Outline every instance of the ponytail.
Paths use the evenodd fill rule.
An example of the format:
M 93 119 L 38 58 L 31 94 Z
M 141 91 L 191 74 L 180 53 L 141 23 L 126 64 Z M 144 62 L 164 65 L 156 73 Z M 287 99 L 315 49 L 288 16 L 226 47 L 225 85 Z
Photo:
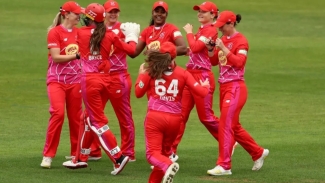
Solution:
M 236 17 L 236 23 L 235 21 L 234 26 L 236 26 L 236 24 L 240 23 L 240 22 L 242 18 L 240 14 L 237 14 Z
M 90 42 L 91 54 L 96 55 L 100 54 L 100 52 L 101 42 L 105 35 L 106 31 L 106 27 L 103 21 L 99 23 L 94 21 L 96 25 L 96 29 L 95 27 L 93 34 L 91 35 Z
M 60 11 L 59 14 L 58 12 L 53 21 L 53 22 L 47 29 L 48 32 L 53 28 L 61 24 L 62 18 L 63 17 Z

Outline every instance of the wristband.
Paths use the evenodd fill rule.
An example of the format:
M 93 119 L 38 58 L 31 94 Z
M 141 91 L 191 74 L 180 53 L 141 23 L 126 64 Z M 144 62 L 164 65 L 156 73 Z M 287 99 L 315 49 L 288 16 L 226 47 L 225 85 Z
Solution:
M 76 59 L 80 59 L 80 56 L 77 52 L 76 57 Z

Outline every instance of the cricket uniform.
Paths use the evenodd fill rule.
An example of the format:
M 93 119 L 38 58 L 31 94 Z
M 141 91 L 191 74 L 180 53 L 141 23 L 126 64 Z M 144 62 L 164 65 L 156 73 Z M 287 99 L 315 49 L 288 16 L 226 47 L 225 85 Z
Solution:
M 146 43 L 148 49 L 159 49 L 160 45 L 164 42 L 171 42 L 175 44 L 176 46 L 175 40 L 181 37 L 182 37 L 182 35 L 178 28 L 174 25 L 173 24 L 165 23 L 164 25 L 160 27 L 156 27 L 153 25 L 150 26 L 144 29 L 141 33 L 138 39 Z
M 94 54 L 90 52 L 89 44 L 91 35 L 94 27 L 89 27 L 83 27 L 79 29 L 78 34 L 78 43 L 80 50 L 82 69 L 81 88 L 82 86 L 82 95 L 87 112 L 89 116 L 90 126 L 89 127 L 95 132 L 101 133 L 101 136 L 90 136 L 92 135 L 85 136 L 89 139 L 83 139 L 84 144 L 82 148 L 85 149 L 89 148 L 94 137 L 100 138 L 101 144 L 103 148 L 107 155 L 111 156 L 117 160 L 122 154 L 117 144 L 116 138 L 109 128 L 103 128 L 108 124 L 108 120 L 104 113 L 104 109 L 109 98 L 110 76 L 109 72 L 109 68 L 110 68 L 108 59 L 111 51 L 111 47 L 116 38 L 114 34 L 110 32 L 106 32 L 105 36 L 101 42 L 100 53 Z M 83 159 L 84 157 L 80 155 L 79 159 L 82 161 L 87 161 L 87 159 Z
M 78 60 L 59 63 L 55 63 L 49 52 L 48 57 L 47 87 L 47 89 L 50 105 L 49 111 L 51 116 L 50 117 L 47 131 L 45 144 L 43 152 L 43 156 L 48 157 L 55 157 L 60 140 L 60 136 L 65 115 L 65 106 L 66 108 L 69 122 L 70 140 L 71 148 L 70 153 L 73 157 L 76 153 L 78 140 L 79 121 L 82 110 L 82 100 L 80 90 L 80 64 Z M 76 43 L 78 29 L 74 27 L 74 28 L 68 30 L 61 25 L 59 25 L 49 31 L 47 41 L 48 45 L 48 49 L 55 48 L 60 48 L 60 55 L 76 54 L 78 51 L 78 46 Z
M 162 179 L 168 167 L 173 163 L 169 158 L 172 145 L 179 131 L 180 125 L 184 119 L 181 114 L 182 104 L 181 102 L 184 88 L 187 86 L 189 90 L 198 96 L 203 97 L 209 92 L 207 87 L 202 87 L 193 77 L 188 71 L 180 67 L 176 66 L 172 72 L 165 72 L 161 79 L 153 79 L 146 73 L 138 76 L 135 86 L 135 93 L 137 98 L 142 97 L 149 89 L 151 94 L 149 97 L 147 114 L 145 120 L 144 126 L 145 130 L 146 154 L 147 161 L 154 166 L 154 168 L 149 178 L 149 182 L 161 182 Z
M 210 87 L 208 95 L 203 98 L 203 99 L 193 93 L 186 87 L 184 88 L 182 102 L 182 114 L 184 118 L 184 123 L 181 125 L 179 133 L 173 145 L 173 152 L 176 153 L 177 151 L 177 147 L 180 142 L 185 130 L 186 122 L 188 121 L 189 115 L 195 104 L 197 110 L 198 116 L 201 122 L 208 130 L 217 141 L 218 139 L 218 118 L 214 115 L 213 106 L 213 96 L 215 89 L 215 80 L 213 72 L 211 70 L 212 66 L 208 56 L 208 51 L 205 45 L 206 40 L 210 38 L 216 38 L 218 34 L 216 29 L 211 23 L 206 25 L 202 25 L 194 36 L 193 33 L 187 34 L 187 38 L 190 50 L 189 55 L 189 60 L 186 65 L 187 71 L 189 71 L 197 81 L 201 80 L 203 81 L 208 79 L 210 83 Z
M 244 80 L 245 66 L 247 58 L 247 54 L 249 49 L 248 41 L 242 34 L 238 32 L 231 36 L 222 36 L 221 40 L 226 47 L 230 50 L 230 53 L 226 55 L 219 49 L 214 50 L 214 56 L 210 58 L 213 65 L 219 65 L 219 77 L 218 81 L 220 84 L 220 109 L 221 113 L 220 117 L 218 138 L 219 140 L 219 156 L 216 164 L 221 166 L 226 170 L 231 169 L 231 156 L 234 142 L 237 141 L 251 156 L 254 161 L 261 157 L 264 149 L 258 145 L 246 130 L 241 125 L 239 121 L 239 115 L 247 99 L 247 89 Z
M 118 48 L 116 46 L 112 45 L 109 58 L 110 66 L 110 86 L 108 90 L 109 95 L 109 99 L 119 122 L 121 135 L 121 149 L 124 155 L 128 155 L 131 160 L 135 158 L 135 149 L 134 151 L 135 143 L 135 131 L 134 122 L 132 116 L 132 111 L 130 103 L 130 98 L 132 82 L 130 75 L 127 70 L 128 68 L 126 57 L 127 57 L 128 52 Z M 118 37 L 124 40 L 125 36 L 120 29 L 121 22 L 117 22 L 112 27 L 108 27 L 108 31 L 113 31 Z M 100 157 L 101 154 L 98 142 L 94 141 L 94 142 L 91 146 L 92 151 L 90 156 Z M 133 51 L 134 53 L 136 44 L 134 42 L 130 42 L 134 47 Z
M 165 23 L 164 25 L 160 27 L 155 27 L 153 24 L 142 31 L 138 39 L 146 43 L 147 47 L 147 49 L 159 49 L 161 44 L 165 42 L 170 42 L 176 45 L 176 39 L 181 38 L 182 38 L 182 35 L 178 28 L 174 25 L 173 24 Z M 147 96 L 149 100 L 150 92 L 151 91 L 148 91 Z

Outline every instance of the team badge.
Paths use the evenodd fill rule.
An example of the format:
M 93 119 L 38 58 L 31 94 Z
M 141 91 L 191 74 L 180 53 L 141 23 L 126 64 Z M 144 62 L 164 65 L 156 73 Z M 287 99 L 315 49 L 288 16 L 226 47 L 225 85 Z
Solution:
M 140 88 L 143 88 L 144 87 L 144 83 L 140 80 L 139 85 Z

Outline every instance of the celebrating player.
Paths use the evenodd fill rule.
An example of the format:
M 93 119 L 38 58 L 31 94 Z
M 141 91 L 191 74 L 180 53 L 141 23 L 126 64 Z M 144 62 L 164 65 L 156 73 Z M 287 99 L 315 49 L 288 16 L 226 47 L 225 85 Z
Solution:
M 121 135 L 121 150 L 125 155 L 129 156 L 131 162 L 135 161 L 135 133 L 134 122 L 132 116 L 132 112 L 130 102 L 130 97 L 132 82 L 130 75 L 127 70 L 128 68 L 126 57 L 127 53 L 123 50 L 113 46 L 111 52 L 109 59 L 110 63 L 110 70 L 111 80 L 109 92 L 109 99 L 119 122 Z M 106 13 L 105 22 L 108 30 L 113 31 L 116 35 L 122 39 L 125 39 L 125 35 L 121 32 L 120 27 L 121 23 L 117 20 L 120 14 L 120 10 L 119 5 L 116 1 L 108 0 L 104 5 Z M 99 147 L 99 143 L 94 142 L 91 147 L 91 152 L 89 158 L 94 159 L 99 159 L 101 156 L 101 151 Z
M 82 110 L 82 100 L 80 90 L 80 67 L 78 51 L 78 45 L 76 44 L 77 28 L 75 27 L 79 22 L 82 9 L 77 3 L 73 1 L 65 2 L 61 8 L 60 6 L 60 11 L 56 16 L 48 30 L 48 35 L 47 39 L 49 52 L 48 58 L 47 88 L 50 105 L 49 111 L 51 116 L 50 116 L 43 153 L 42 167 L 47 168 L 51 167 L 52 158 L 55 157 L 60 139 L 60 136 L 64 120 L 65 106 L 66 106 L 69 123 L 71 150 L 69 155 L 75 156 L 77 148 L 79 124 L 79 121 Z
M 211 2 L 207 1 L 198 6 L 194 6 L 193 9 L 197 11 L 198 20 L 201 24 L 201 25 L 198 31 L 194 36 L 193 32 L 193 28 L 191 24 L 187 24 L 183 27 L 187 34 L 187 39 L 190 50 L 189 53 L 189 60 L 186 66 L 188 72 L 192 74 L 196 81 L 208 79 L 210 83 L 210 87 L 208 95 L 203 99 L 190 91 L 188 87 L 184 87 L 182 102 L 182 114 L 184 117 L 184 122 L 181 126 L 178 136 L 173 145 L 173 152 L 176 153 L 178 144 L 179 144 L 184 133 L 186 122 L 188 121 L 189 115 L 195 104 L 197 111 L 198 115 L 201 122 L 208 130 L 213 136 L 217 141 L 218 137 L 218 118 L 214 115 L 214 111 L 212 110 L 213 102 L 213 96 L 215 89 L 215 81 L 213 72 L 211 70 L 211 64 L 208 56 L 208 52 L 205 44 L 209 37 L 217 38 L 217 31 L 213 24 L 214 19 L 218 16 L 218 10 L 216 5 Z
M 174 24 L 166 23 L 166 19 L 168 15 L 168 4 L 163 1 L 158 1 L 153 4 L 152 11 L 152 16 L 150 21 L 150 25 L 141 32 L 138 43 L 136 49 L 135 54 L 132 55 L 132 57 L 138 56 L 145 48 L 147 45 L 147 49 L 159 49 L 160 45 L 164 42 L 168 41 L 173 43 L 176 47 L 177 51 L 177 55 L 185 55 L 187 52 L 187 48 L 184 40 L 181 33 L 178 28 Z
M 105 105 L 109 98 L 110 78 L 109 69 L 110 71 L 110 64 L 108 60 L 112 50 L 111 49 L 113 44 L 120 49 L 121 49 L 130 54 L 134 52 L 136 42 L 138 38 L 140 28 L 138 24 L 128 23 L 121 25 L 122 28 L 125 34 L 125 42 L 130 42 L 130 45 L 120 41 L 119 37 L 111 31 L 107 31 L 106 25 L 104 24 L 105 14 L 105 10 L 103 6 L 96 3 L 92 3 L 86 7 L 84 21 L 86 26 L 82 27 L 78 32 L 78 43 L 80 47 L 82 70 L 81 87 L 82 85 L 82 94 L 87 114 L 84 114 L 82 130 L 83 128 L 83 133 L 79 135 L 79 144 L 80 154 L 78 155 L 70 161 L 64 162 L 63 165 L 69 168 L 83 168 L 88 166 L 87 161 L 90 150 L 89 148 L 94 136 L 90 131 L 96 134 L 99 141 L 106 154 L 110 157 L 114 164 L 114 169 L 111 173 L 112 175 L 116 175 L 120 173 L 128 162 L 129 161 L 129 157 L 122 154 L 122 152 L 118 146 L 115 136 L 111 131 L 108 125 L 108 120 L 105 115 L 104 112 Z
M 235 15 L 232 11 L 222 11 L 217 20 L 216 25 L 222 33 L 223 35 L 221 39 L 217 38 L 214 43 L 207 44 L 212 65 L 219 65 L 219 77 L 218 81 L 220 84 L 220 113 L 221 113 L 219 125 L 219 156 L 215 168 L 207 171 L 208 174 L 213 175 L 228 175 L 232 174 L 231 169 L 231 156 L 232 146 L 235 140 L 250 154 L 254 162 L 253 170 L 259 170 L 263 165 L 264 160 L 269 153 L 269 149 L 264 149 L 258 145 L 246 130 L 241 125 L 239 121 L 239 115 L 247 99 L 247 89 L 244 80 L 245 64 L 246 64 L 249 47 L 247 40 L 243 34 L 237 32 L 236 25 L 240 22 L 241 18 L 240 14 Z
M 139 75 L 136 82 L 135 89 L 136 97 L 141 97 L 149 90 L 151 90 L 148 103 L 148 108 L 145 123 L 146 157 L 148 162 L 154 166 L 153 170 L 149 178 L 149 183 L 164 182 L 162 183 L 172 182 L 175 175 L 179 168 L 178 163 L 174 163 L 166 152 L 170 152 L 173 143 L 178 133 L 180 125 L 182 122 L 183 118 L 181 114 L 181 106 L 182 92 L 185 86 L 187 86 L 189 90 L 198 96 L 203 97 L 207 95 L 209 91 L 209 81 L 205 79 L 205 82 L 200 81 L 201 85 L 197 82 L 189 72 L 176 65 L 175 60 L 177 53 L 175 45 L 170 42 L 163 42 L 158 50 L 148 50 L 146 61 L 147 67 L 143 64 L 140 66 Z

